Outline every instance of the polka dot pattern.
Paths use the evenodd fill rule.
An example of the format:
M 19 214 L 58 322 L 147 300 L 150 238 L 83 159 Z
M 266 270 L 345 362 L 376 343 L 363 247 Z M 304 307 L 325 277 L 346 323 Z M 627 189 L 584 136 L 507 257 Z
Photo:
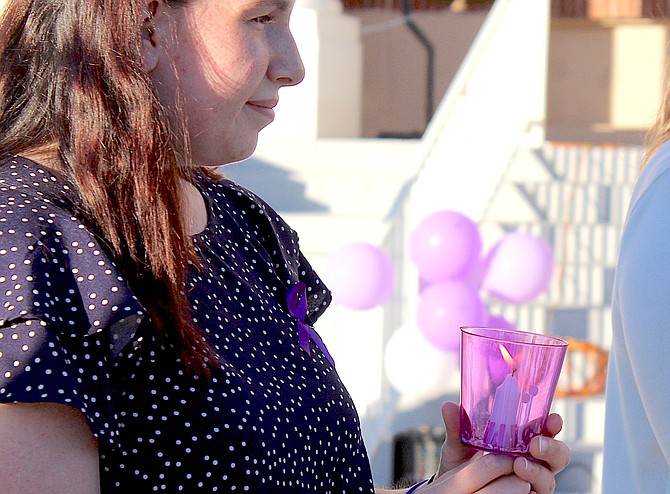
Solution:
M 222 358 L 210 381 L 186 375 L 174 352 L 152 337 L 149 318 L 98 241 L 72 214 L 71 194 L 66 183 L 29 160 L 13 159 L 0 164 L 0 293 L 4 293 L 0 310 L 0 402 L 59 402 L 81 409 L 99 440 L 102 492 L 116 492 L 130 487 L 142 492 L 227 492 L 336 493 L 373 492 L 372 478 L 356 410 L 336 371 L 313 342 L 309 353 L 300 348 L 297 325 L 286 304 L 287 292 L 300 280 L 307 286 L 308 306 L 307 322 L 313 324 L 330 302 L 329 293 L 300 252 L 297 236 L 271 208 L 252 193 L 227 180 L 215 181 L 203 176 L 197 180 L 210 212 L 207 228 L 193 239 L 203 264 L 191 267 L 186 291 L 193 307 L 193 316 Z

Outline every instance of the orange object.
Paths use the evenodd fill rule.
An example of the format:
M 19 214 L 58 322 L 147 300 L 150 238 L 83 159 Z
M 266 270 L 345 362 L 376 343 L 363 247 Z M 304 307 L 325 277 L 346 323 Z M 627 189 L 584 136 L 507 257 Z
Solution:
M 597 395 L 604 392 L 609 353 L 601 347 L 590 342 L 581 340 L 567 339 L 569 344 L 560 378 L 555 395 L 556 398 L 575 397 L 587 397 Z

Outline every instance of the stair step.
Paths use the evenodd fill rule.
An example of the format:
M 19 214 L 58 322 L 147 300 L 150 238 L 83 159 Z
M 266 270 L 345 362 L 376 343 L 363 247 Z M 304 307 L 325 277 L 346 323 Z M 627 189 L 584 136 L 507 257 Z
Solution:
M 506 182 L 502 183 L 488 205 L 484 216 L 487 221 L 532 221 L 585 223 L 592 224 L 617 222 L 626 212 L 632 188 L 632 184 L 610 184 L 606 182 L 594 181 L 590 183 L 577 184 L 557 181 L 543 183 L 533 182 Z
M 636 146 L 599 146 L 584 144 L 566 144 L 548 143 L 535 152 L 538 163 L 545 168 L 550 175 L 557 180 L 583 183 L 602 182 L 610 184 L 631 184 L 638 172 L 643 155 L 643 148 Z

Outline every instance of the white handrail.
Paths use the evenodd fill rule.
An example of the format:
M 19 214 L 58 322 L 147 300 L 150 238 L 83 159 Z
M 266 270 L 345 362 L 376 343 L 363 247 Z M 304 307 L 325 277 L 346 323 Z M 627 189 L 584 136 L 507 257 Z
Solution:
M 549 0 L 497 0 L 492 8 L 434 116 L 422 139 L 423 153 L 419 156 L 420 166 L 409 198 L 414 220 L 434 210 L 447 208 L 461 210 L 477 219 L 481 214 L 513 152 L 532 126 L 540 142 L 544 136 L 547 51 L 549 24 Z

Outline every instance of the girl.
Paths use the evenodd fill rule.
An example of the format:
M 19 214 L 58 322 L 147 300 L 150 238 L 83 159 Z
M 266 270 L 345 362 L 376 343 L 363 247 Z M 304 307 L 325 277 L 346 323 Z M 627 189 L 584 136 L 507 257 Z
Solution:
M 300 252 L 296 234 L 260 198 L 208 170 L 247 157 L 254 151 L 259 131 L 272 121 L 280 87 L 298 84 L 305 73 L 288 25 L 294 0 L 6 0 L 0 28 L 0 162 L 0 371 L 0 475 L 4 491 L 50 493 L 139 492 L 373 492 L 372 478 L 355 408 L 321 340 L 311 326 L 331 301 L 329 293 Z M 537 438 L 533 451 L 540 463 L 494 456 L 474 456 L 454 439 L 445 441 L 442 464 L 433 481 L 414 490 L 425 493 L 506 492 L 552 492 L 555 473 L 566 465 L 569 454 L 564 444 L 549 437 L 560 430 L 560 418 L 551 418 L 546 438 Z M 458 419 L 451 404 L 444 411 L 451 438 L 458 438 Z

